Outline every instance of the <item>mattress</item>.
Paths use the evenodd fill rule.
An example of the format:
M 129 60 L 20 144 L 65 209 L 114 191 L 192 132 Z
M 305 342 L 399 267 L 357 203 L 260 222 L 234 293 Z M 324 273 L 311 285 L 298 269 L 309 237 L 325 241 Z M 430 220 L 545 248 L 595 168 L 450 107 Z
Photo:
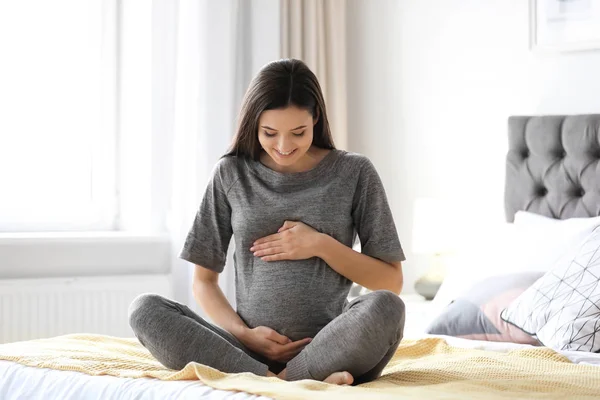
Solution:
M 13 362 L 5 361 L 0 361 L 0 399 L 6 400 L 27 399 L 62 399 L 66 400 L 77 399 L 179 399 L 183 400 L 190 399 L 266 400 L 266 397 L 252 395 L 240 392 L 232 392 L 212 389 L 198 381 L 163 381 L 155 379 L 143 378 L 134 379 L 109 376 L 93 376 L 71 371 L 62 371 L 24 366 Z M 425 335 L 432 337 L 442 337 L 452 346 L 503 352 L 532 346 L 510 343 L 491 342 L 472 340 L 436 335 Z M 600 354 L 570 351 L 564 351 L 559 352 L 575 363 L 600 366 Z

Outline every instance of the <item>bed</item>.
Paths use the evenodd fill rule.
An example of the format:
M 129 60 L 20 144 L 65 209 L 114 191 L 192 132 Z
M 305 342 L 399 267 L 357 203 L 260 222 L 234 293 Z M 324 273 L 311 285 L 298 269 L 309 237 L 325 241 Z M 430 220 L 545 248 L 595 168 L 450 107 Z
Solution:
M 570 388 L 585 387 L 579 398 L 594 398 L 600 391 L 600 353 L 568 350 L 553 351 L 547 348 L 525 344 L 476 340 L 444 335 L 425 335 L 421 338 L 404 340 L 397 355 L 381 379 L 362 388 L 347 387 L 339 388 L 317 382 L 309 382 L 289 384 L 243 374 L 229 376 L 199 365 L 186 365 L 186 375 L 172 373 L 166 381 L 167 373 L 141 352 L 134 339 L 125 339 L 73 336 L 64 339 L 63 343 L 84 343 L 86 352 L 103 352 L 103 346 L 116 353 L 109 363 L 96 358 L 99 374 L 93 375 L 79 371 L 86 370 L 85 358 L 56 357 L 50 350 L 49 342 L 32 341 L 14 345 L 0 345 L 0 398 L 4 400 L 25 399 L 235 399 L 298 398 L 399 398 L 446 398 L 482 397 L 487 398 L 538 398 L 564 397 Z M 600 215 L 600 115 L 511 117 L 509 121 L 509 150 L 507 155 L 505 193 L 506 220 L 513 223 L 517 212 L 525 210 L 556 219 L 576 217 L 590 218 Z M 118 365 L 119 356 L 129 352 L 138 356 L 137 360 L 148 364 L 134 371 Z M 518 358 L 522 372 L 513 370 L 505 379 L 499 379 L 495 368 Z M 539 365 L 541 369 L 531 369 L 540 376 L 526 377 L 527 366 Z M 463 371 L 465 365 L 480 365 L 478 370 Z M 35 353 L 38 359 L 22 357 L 27 352 Z M 50 365 L 60 365 L 62 369 L 44 368 Z M 110 376 L 118 367 L 121 375 Z M 560 381 L 560 375 L 570 376 L 566 381 Z M 535 386 L 537 380 L 547 388 Z M 520 373 L 523 377 L 523 385 L 519 386 Z M 556 365 L 556 377 L 550 377 Z M 510 393 L 506 391 L 507 386 L 515 389 Z
M 9 361 L 0 361 L 0 398 L 4 400 L 31 399 L 96 399 L 100 400 L 113 399 L 154 399 L 159 400 L 174 399 L 185 400 L 189 399 L 232 400 L 265 400 L 271 398 L 248 393 L 214 389 L 196 380 L 165 381 L 151 378 L 126 378 L 111 376 L 93 376 L 81 372 L 32 367 Z M 447 341 L 449 345 L 460 348 L 485 350 L 503 353 L 513 350 L 532 348 L 527 345 L 508 343 L 501 343 L 462 339 L 454 337 L 428 335 L 428 337 L 440 337 Z M 591 365 L 598 369 L 598 379 L 600 379 L 600 354 L 571 351 L 566 351 L 561 353 L 574 363 L 584 365 Z M 367 398 L 361 395 L 357 398 Z M 600 381 L 598 387 L 600 391 Z

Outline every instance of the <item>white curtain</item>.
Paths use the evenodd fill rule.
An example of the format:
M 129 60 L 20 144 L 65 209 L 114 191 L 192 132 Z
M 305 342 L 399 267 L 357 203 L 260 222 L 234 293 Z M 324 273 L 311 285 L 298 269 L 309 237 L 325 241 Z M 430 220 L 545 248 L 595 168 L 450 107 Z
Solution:
M 222 0 L 218 1 L 202 0 L 179 0 L 176 22 L 176 66 L 173 71 L 175 75 L 173 161 L 171 208 L 169 216 L 169 225 L 173 246 L 172 268 L 174 299 L 187 305 L 203 316 L 193 297 L 191 290 L 192 265 L 178 257 L 199 205 L 214 165 L 227 149 L 235 132 L 237 115 L 243 96 L 252 76 L 267 62 L 279 58 L 279 41 L 267 27 L 274 17 L 276 27 L 279 16 L 279 3 L 268 0 Z M 235 306 L 234 271 L 232 257 L 233 237 L 227 264 L 218 281 L 228 300 Z
M 191 293 L 192 265 L 178 257 L 202 197 L 207 182 L 214 165 L 227 149 L 235 132 L 237 114 L 245 91 L 251 79 L 265 63 L 284 57 L 303 59 L 316 74 L 322 86 L 327 104 L 329 117 L 336 146 L 343 149 L 347 147 L 346 110 L 346 77 L 345 30 L 346 0 L 307 1 L 299 0 L 178 0 L 175 21 L 176 27 L 173 42 L 176 66 L 172 69 L 175 92 L 173 104 L 172 188 L 168 223 L 173 245 L 172 269 L 174 298 L 202 315 Z M 227 263 L 220 277 L 220 285 L 229 301 L 235 306 L 234 270 L 232 259 L 233 239 Z
M 316 75 L 323 90 L 333 137 L 336 147 L 347 150 L 347 102 L 346 79 L 347 75 L 346 58 L 346 16 L 347 0 L 281 0 L 281 52 L 283 57 L 303 60 Z

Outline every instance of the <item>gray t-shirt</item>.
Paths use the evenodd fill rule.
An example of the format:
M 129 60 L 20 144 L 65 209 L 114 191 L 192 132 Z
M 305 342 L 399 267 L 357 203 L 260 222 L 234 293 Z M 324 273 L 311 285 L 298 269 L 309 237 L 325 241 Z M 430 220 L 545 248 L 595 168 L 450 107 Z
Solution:
M 280 173 L 269 168 L 258 161 L 235 157 L 224 157 L 217 163 L 179 258 L 220 273 L 224 268 L 228 246 L 233 233 L 236 245 L 234 255 L 237 311 L 248 327 L 267 326 L 294 340 L 314 336 L 326 325 L 341 313 L 352 282 L 332 269 L 320 258 L 271 262 L 263 261 L 249 250 L 255 240 L 276 233 L 286 220 L 301 221 L 351 247 L 357 234 L 360 239 L 362 253 L 389 262 L 405 259 L 381 180 L 370 160 L 364 156 L 340 150 L 332 150 L 310 171 L 295 173 Z

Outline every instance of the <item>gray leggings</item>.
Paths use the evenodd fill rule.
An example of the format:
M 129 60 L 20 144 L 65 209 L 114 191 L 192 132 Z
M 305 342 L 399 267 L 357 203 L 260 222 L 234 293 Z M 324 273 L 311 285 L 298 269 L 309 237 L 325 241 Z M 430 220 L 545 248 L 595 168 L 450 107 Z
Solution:
M 133 301 L 129 309 L 129 322 L 137 338 L 159 362 L 171 369 L 181 369 L 192 360 L 227 373 L 249 372 L 265 376 L 268 369 L 278 374 L 285 367 L 288 380 L 312 379 L 321 381 L 334 372 L 347 371 L 353 375 L 356 384 L 376 379 L 390 360 L 402 339 L 405 316 L 404 302 L 395 294 L 385 290 L 379 290 L 359 297 L 347 304 L 342 313 L 321 330 L 305 348 L 286 365 L 271 361 L 249 350 L 232 335 L 220 328 L 207 322 L 184 305 L 155 294 L 142 294 Z

